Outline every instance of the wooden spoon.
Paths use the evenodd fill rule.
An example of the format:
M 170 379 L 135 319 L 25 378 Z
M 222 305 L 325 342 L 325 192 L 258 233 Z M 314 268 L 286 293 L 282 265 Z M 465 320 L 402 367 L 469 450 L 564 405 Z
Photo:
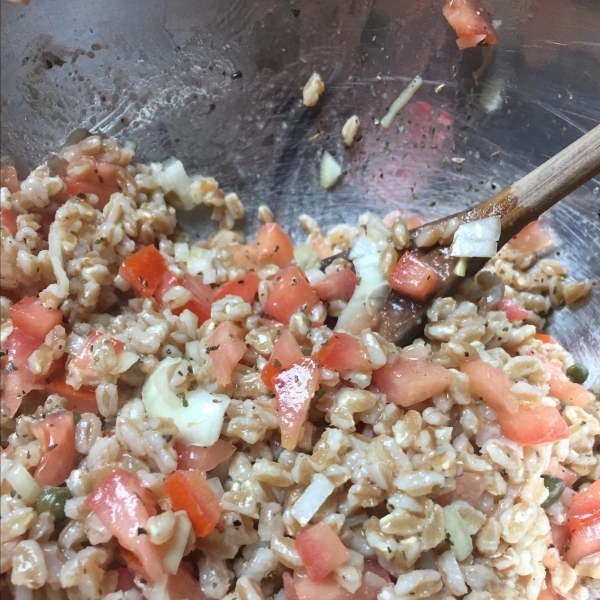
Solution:
M 428 231 L 455 218 L 464 223 L 479 220 L 493 215 L 501 218 L 499 249 L 529 223 L 536 220 L 540 215 L 577 188 L 600 173 L 600 124 L 564 150 L 509 187 L 473 208 L 420 227 L 412 232 L 414 240 L 420 232 Z M 433 299 L 423 304 L 406 299 L 392 291 L 382 311 L 378 329 L 379 333 L 389 341 L 402 346 L 410 343 L 422 333 L 426 320 L 426 313 Z M 419 247 L 413 242 L 408 249 L 435 270 L 441 277 L 443 282 L 435 297 L 450 295 L 454 287 L 465 279 L 453 274 L 458 259 L 450 256 L 450 247 L 436 244 L 431 247 Z M 479 271 L 489 259 L 485 258 L 469 258 L 466 276 L 472 275 Z

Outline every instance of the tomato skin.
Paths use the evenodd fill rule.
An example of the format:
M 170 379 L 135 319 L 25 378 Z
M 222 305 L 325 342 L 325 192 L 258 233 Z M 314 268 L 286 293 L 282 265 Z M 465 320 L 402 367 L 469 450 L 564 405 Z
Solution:
M 507 374 L 503 371 L 483 361 L 469 361 L 461 364 L 461 371 L 469 376 L 471 394 L 480 397 L 492 408 L 496 411 L 506 411 L 512 414 L 516 414 L 519 409 L 519 402 L 510 394 L 510 380 Z
M 352 296 L 356 287 L 357 282 L 357 278 L 355 273 L 352 269 L 348 267 L 335 272 L 328 275 L 323 279 L 314 284 L 313 288 L 316 292 L 322 301 L 339 300 L 348 302 Z
M 446 506 L 457 500 L 462 500 L 475 507 L 484 492 L 486 485 L 484 478 L 480 475 L 468 472 L 464 472 L 462 476 L 456 478 L 456 486 L 455 490 L 446 493 L 436 498 L 436 502 L 442 506 Z
M 66 399 L 66 406 L 67 410 L 82 413 L 88 412 L 99 415 L 95 391 L 89 388 L 83 386 L 76 390 L 66 382 L 66 377 L 63 373 L 48 383 L 47 390 L 49 394 L 56 394 Z
M 497 305 L 497 310 L 505 312 L 509 322 L 526 319 L 529 315 L 528 311 L 521 306 L 516 302 L 510 299 L 505 296 L 503 296 L 500 300 Z
M 177 470 L 198 470 L 205 473 L 211 470 L 232 456 L 236 452 L 236 447 L 230 442 L 220 438 L 209 448 L 187 444 L 179 441 L 174 442 L 174 448 L 178 455 Z
M 452 378 L 451 373 L 441 366 L 423 359 L 411 360 L 400 357 L 393 362 L 373 371 L 373 382 L 379 388 L 380 392 L 385 393 L 388 401 L 404 407 L 408 407 L 420 403 L 441 393 L 450 385 Z
M 272 318 L 286 325 L 288 325 L 293 314 L 300 311 L 307 313 L 319 302 L 319 298 L 316 293 L 311 287 L 304 275 L 296 265 L 292 265 L 279 273 L 276 277 L 273 289 L 269 295 L 265 304 L 265 312 Z
M 212 299 L 213 303 L 223 298 L 228 295 L 240 296 L 246 303 L 252 303 L 257 293 L 260 279 L 256 272 L 251 272 L 232 281 L 226 282 L 215 290 Z
M 75 448 L 75 426 L 72 411 L 62 411 L 47 415 L 44 419 L 37 423 L 31 425 L 31 431 L 39 442 L 42 448 L 42 458 L 33 477 L 39 485 L 59 486 L 63 484 L 70 474 L 74 466 L 76 457 Z
M 99 199 L 95 207 L 101 211 L 109 201 L 112 194 L 122 190 L 118 182 L 119 176 L 125 173 L 123 168 L 117 165 L 103 161 L 95 160 L 95 169 L 87 176 L 83 179 L 75 179 L 67 176 L 62 179 L 66 185 L 66 192 L 67 196 L 76 196 L 80 194 L 90 195 L 95 194 Z
M 20 191 L 20 184 L 18 180 L 17 173 L 15 167 L 11 165 L 8 165 L 1 168 L 0 173 L 0 187 L 7 187 L 11 194 Z
M 136 293 L 140 296 L 146 298 L 150 298 L 161 283 L 164 275 L 168 268 L 166 260 L 155 246 L 150 245 L 143 248 L 125 260 L 119 269 L 119 275 L 125 279 Z
M 18 230 L 17 225 L 17 215 L 10 210 L 5 208 L 0 208 L 0 225 L 7 228 L 13 238 L 17 236 L 16 235 Z
M 150 542 L 147 535 L 139 531 L 144 529 L 149 517 L 156 515 L 155 500 L 147 488 L 143 488 L 137 476 L 119 468 L 105 478 L 96 489 L 87 497 L 85 504 L 100 520 L 111 534 L 115 536 L 122 547 L 135 555 L 139 560 L 144 571 L 154 580 L 160 579 L 163 573 L 161 556 L 157 547 Z M 123 551 L 124 557 L 128 555 Z
M 514 248 L 522 252 L 537 252 L 553 244 L 552 238 L 545 232 L 538 221 L 534 221 L 521 230 L 517 235 L 510 240 L 510 245 Z
M 295 589 L 293 577 L 289 572 L 285 571 L 282 576 L 283 580 L 283 584 L 285 593 L 288 599 L 289 600 L 299 600 Z
M 514 414 L 504 411 L 497 412 L 497 421 L 501 428 L 503 435 L 515 442 L 526 446 L 552 442 L 569 437 L 569 428 L 558 410 L 554 407 L 541 405 L 535 406 L 520 405 L 518 412 Z
M 295 540 L 295 545 L 305 567 L 310 580 L 317 581 L 324 578 L 336 568 L 348 560 L 350 554 L 335 532 L 328 524 L 322 522 L 314 526 L 305 527 Z
M 281 268 L 290 264 L 294 258 L 294 248 L 292 242 L 282 229 L 275 223 L 266 223 L 258 230 L 255 241 L 258 252 L 258 258 L 260 265 L 274 264 Z
M 218 325 L 210 339 L 210 355 L 215 375 L 220 385 L 228 385 L 231 381 L 231 376 L 234 369 L 245 353 L 247 348 L 244 339 L 244 333 L 241 328 L 228 321 L 224 321 Z
M 23 298 L 17 303 L 10 308 L 10 313 L 13 324 L 13 326 L 42 343 L 49 332 L 57 325 L 63 324 L 63 313 L 60 309 L 49 308 L 45 307 L 41 301 L 36 297 L 28 296 Z
M 401 295 L 417 302 L 424 302 L 432 296 L 441 283 L 441 278 L 431 267 L 422 261 L 409 251 L 406 251 L 402 256 L 391 273 L 388 278 L 388 282 L 393 289 Z
M 600 551 L 600 515 L 594 519 L 586 521 L 585 524 L 572 533 L 568 549 L 565 555 L 565 559 L 573 568 L 583 558 L 587 557 Z
M 294 450 L 301 436 L 304 424 L 307 418 L 311 400 L 317 390 L 319 381 L 318 372 L 319 361 L 315 358 L 307 357 L 296 363 L 289 369 L 282 372 L 273 380 L 276 394 L 275 403 L 277 409 L 283 447 L 288 450 Z
M 485 43 L 491 45 L 497 43 L 498 37 L 492 23 L 491 17 L 489 13 L 478 0 L 446 0 L 446 4 L 443 8 L 443 13 L 448 22 L 455 31 L 459 39 L 457 43 L 460 49 L 476 46 L 480 41 L 485 40 Z
M 191 522 L 197 536 L 203 537 L 212 532 L 219 521 L 221 513 L 220 500 L 206 481 L 204 474 L 197 470 L 183 471 L 177 469 L 165 482 L 165 490 L 170 499 L 174 511 L 185 510 Z
M 320 361 L 322 367 L 340 372 L 343 371 L 357 371 L 365 373 L 372 371 L 372 367 L 357 338 L 349 334 L 341 332 L 335 332 L 319 350 L 316 356 Z
M 273 351 L 268 361 L 261 372 L 261 377 L 266 386 L 272 391 L 274 391 L 274 378 L 283 371 L 289 368 L 304 357 L 301 348 L 293 335 L 289 329 L 285 328 L 281 330 L 281 334 L 274 344 Z
M 588 489 L 575 495 L 573 498 L 567 514 L 567 526 L 570 533 L 573 533 L 587 522 L 600 517 L 600 480 L 592 483 Z

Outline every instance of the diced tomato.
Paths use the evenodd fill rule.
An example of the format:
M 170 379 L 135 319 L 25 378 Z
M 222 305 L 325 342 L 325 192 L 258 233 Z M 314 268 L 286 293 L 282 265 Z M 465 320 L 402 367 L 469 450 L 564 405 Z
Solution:
M 427 223 L 426 222 L 425 220 L 417 216 L 414 216 L 407 218 L 407 227 L 409 231 L 417 228 L 422 226 Z
M 319 298 L 316 293 L 311 287 L 304 275 L 295 264 L 281 271 L 276 277 L 273 289 L 269 295 L 265 304 L 265 311 L 270 317 L 288 325 L 293 314 L 300 311 L 307 313 L 319 302 Z
M 497 43 L 498 37 L 496 32 L 493 26 L 490 14 L 484 7 L 479 0 L 446 0 L 446 4 L 443 8 L 443 14 L 458 36 L 457 44 L 460 50 L 470 47 L 476 46 L 482 43 L 491 45 Z
M 519 409 L 519 402 L 511 395 L 510 388 L 510 380 L 507 374 L 503 371 L 483 361 L 469 361 L 461 364 L 461 371 L 469 376 L 470 388 L 472 394 L 481 398 L 495 411 L 506 411 L 515 415 Z
M 542 354 L 536 351 L 530 350 L 525 353 L 539 359 L 545 369 L 550 375 L 549 385 L 551 394 L 560 400 L 579 406 L 586 406 L 593 397 L 582 385 L 571 381 L 562 370 L 560 363 L 552 361 Z
M 335 532 L 328 524 L 321 522 L 314 526 L 308 526 L 303 529 L 295 540 L 295 546 L 306 569 L 308 575 L 311 580 L 316 581 L 323 579 L 336 568 L 346 562 L 350 556 L 348 551 Z
M 173 312 L 178 316 L 183 310 L 188 309 L 198 317 L 199 326 L 210 318 L 211 310 L 211 304 L 213 300 L 213 289 L 208 285 L 203 283 L 202 278 L 185 273 L 184 277 L 183 286 L 192 293 L 192 300 L 181 308 Z
M 231 381 L 231 376 L 234 369 L 245 353 L 247 348 L 244 339 L 244 333 L 241 328 L 229 321 L 224 321 L 218 325 L 210 339 L 207 353 L 210 349 L 210 356 L 212 360 L 213 370 L 219 384 L 224 385 L 228 385 Z
M 600 515 L 596 518 L 587 522 L 572 533 L 567 552 L 564 559 L 573 567 L 583 558 L 600 552 Z
M 335 272 L 328 275 L 323 279 L 314 284 L 313 288 L 316 292 L 322 301 L 339 300 L 348 302 L 354 293 L 357 281 L 356 274 L 352 269 L 348 267 Z
M 278 413 L 278 417 L 283 447 L 288 450 L 294 450 L 302 434 L 304 424 L 307 418 L 310 402 L 317 390 L 319 381 L 318 372 L 319 363 L 317 359 L 308 356 L 274 378 L 274 382 L 276 398 L 275 402 Z
M 119 549 L 123 558 L 127 564 L 127 568 L 134 577 L 148 581 L 152 579 L 145 569 L 142 563 L 136 554 L 125 548 L 120 545 Z
M 157 580 L 161 578 L 163 571 L 159 549 L 149 541 L 145 528 L 149 517 L 156 515 L 155 500 L 147 488 L 143 487 L 137 476 L 119 468 L 104 479 L 98 487 L 87 497 L 85 504 L 100 520 L 110 533 L 116 537 L 120 545 L 134 554 L 140 561 L 145 571 L 152 579 Z
M 294 583 L 292 575 L 289 572 L 285 571 L 282 576 L 284 589 L 286 595 L 289 600 L 299 600 L 296 592 Z
M 94 390 L 83 386 L 76 390 L 66 382 L 66 377 L 63 373 L 48 383 L 47 390 L 49 394 L 56 394 L 67 400 L 66 408 L 71 411 L 82 413 L 89 412 L 98 415 L 99 413 L 96 399 L 96 395 Z
M 17 231 L 17 215 L 10 210 L 5 208 L 0 208 L 0 226 L 7 228 L 13 238 L 16 237 Z
M 220 518 L 221 510 L 219 498 L 208 484 L 203 473 L 197 470 L 176 470 L 165 482 L 165 490 L 170 500 L 174 511 L 185 510 L 191 522 L 197 536 L 204 537 L 214 530 Z
M 137 294 L 145 298 L 150 298 L 161 283 L 163 276 L 168 269 L 166 260 L 155 246 L 150 245 L 143 248 L 125 260 L 119 269 L 119 275 L 125 279 Z
M 95 207 L 102 210 L 109 200 L 112 194 L 122 190 L 118 182 L 120 176 L 124 175 L 125 171 L 120 166 L 102 161 L 95 161 L 95 168 L 85 179 L 76 179 L 69 177 L 62 178 L 66 185 L 66 194 L 69 196 L 76 196 L 80 194 L 90 195 L 95 194 L 99 200 Z
M 41 342 L 43 342 L 47 334 L 57 325 L 63 324 L 63 313 L 60 309 L 49 308 L 45 307 L 41 301 L 36 297 L 27 296 L 23 298 L 9 309 L 13 326 Z
M 231 442 L 220 438 L 211 446 L 207 448 L 194 445 L 189 445 L 179 441 L 174 442 L 174 448 L 178 456 L 177 468 L 180 470 L 189 470 L 193 469 L 205 472 L 210 471 L 223 462 L 231 457 L 235 453 L 236 448 Z
M 254 244 L 242 244 L 227 246 L 223 249 L 230 251 L 233 257 L 232 264 L 235 266 L 255 269 L 260 267 L 258 257 L 258 247 Z
M 600 518 L 600 480 L 592 483 L 588 489 L 575 495 L 573 498 L 567 514 L 567 522 L 568 530 L 572 533 L 589 521 Z
M 79 370 L 83 373 L 92 376 L 92 377 L 96 375 L 96 371 L 92 363 L 93 346 L 97 339 L 103 335 L 99 330 L 96 330 L 89 335 L 84 345 L 80 349 L 76 355 L 72 357 L 70 362 Z M 125 346 L 122 341 L 111 338 L 110 340 L 117 355 Z
M 333 576 L 331 575 L 319 581 L 313 581 L 306 575 L 295 572 L 294 574 L 293 581 L 298 600 L 352 600 L 354 596 L 336 583 Z
M 274 264 L 280 267 L 285 267 L 289 265 L 294 258 L 294 248 L 292 242 L 282 229 L 275 223 L 266 223 L 258 230 L 255 241 L 258 251 L 258 260 L 261 265 Z
M 555 592 L 553 588 L 551 582 L 551 578 L 549 574 L 546 579 L 546 588 L 541 590 L 539 596 L 538 594 L 537 600 L 564 600 L 564 597 Z
M 0 367 L 2 371 L 4 386 L 2 393 L 2 398 L 10 411 L 11 417 L 15 415 L 21 403 L 23 397 L 32 390 L 45 388 L 44 376 L 34 374 L 29 368 L 28 360 L 32 353 L 39 348 L 41 342 L 17 329 L 13 329 L 9 337 L 0 347 L 3 355 L 0 359 Z
M 400 406 L 407 407 L 414 405 L 440 394 L 449 386 L 452 380 L 452 376 L 450 372 L 440 365 L 432 363 L 424 359 L 411 360 L 400 357 L 393 362 L 373 371 L 373 381 L 380 391 L 386 395 L 388 402 L 392 402 Z
M 566 486 L 569 487 L 573 484 L 578 477 L 576 473 L 560 464 L 556 458 L 553 458 L 548 469 L 545 474 L 547 474 L 565 481 Z
M 456 478 L 456 486 L 455 490 L 446 493 L 436 498 L 436 502 L 441 506 L 445 506 L 450 504 L 456 500 L 462 500 L 474 507 L 479 501 L 486 487 L 486 483 L 483 476 L 468 472 L 464 472 L 462 476 Z
M 289 368 L 304 357 L 301 348 L 293 335 L 288 328 L 281 329 L 281 334 L 274 344 L 273 351 L 268 361 L 261 372 L 261 377 L 266 386 L 272 391 L 275 389 L 273 379 L 284 370 Z
M 559 525 L 551 524 L 551 529 L 552 543 L 557 550 L 561 556 L 563 556 L 568 544 L 569 538 L 569 534 L 566 525 Z
M 497 411 L 497 421 L 501 428 L 503 435 L 515 442 L 526 446 L 557 441 L 557 440 L 569 438 L 569 428 L 560 413 L 555 407 L 541 405 L 535 406 L 520 405 L 518 412 L 514 414 L 504 411 Z
M 213 303 L 214 302 L 223 298 L 228 295 L 240 296 L 246 303 L 252 303 L 257 293 L 260 279 L 256 272 L 251 272 L 243 276 L 232 281 L 230 281 L 222 285 L 215 290 L 212 299 Z
M 177 278 L 173 272 L 167 269 L 162 276 L 161 281 L 155 290 L 153 294 L 158 303 L 159 303 L 162 307 L 164 303 L 163 298 L 167 291 L 174 287 L 178 285 L 182 285 L 182 282 Z
M 341 332 L 335 332 L 319 350 L 316 356 L 320 361 L 322 367 L 340 372 L 343 371 L 357 371 L 365 373 L 372 371 L 372 367 L 365 353 L 362 348 L 359 340 L 354 336 Z
M 409 251 L 406 251 L 400 259 L 389 276 L 388 281 L 391 287 L 401 295 L 418 302 L 424 302 L 432 296 L 441 283 L 441 278 L 431 267 L 422 261 Z
M 63 484 L 70 474 L 74 466 L 76 457 L 75 448 L 75 427 L 72 411 L 62 411 L 47 415 L 44 419 L 37 423 L 31 425 L 31 431 L 39 442 L 42 449 L 42 458 L 33 477 L 39 485 L 59 486 Z
M 167 587 L 168 593 L 170 600 L 210 600 L 210 598 L 203 593 L 200 587 L 200 583 L 186 570 L 183 563 L 175 575 L 169 575 Z
M 138 589 L 134 582 L 134 578 L 129 569 L 125 568 L 117 568 L 117 586 L 115 591 L 119 591 L 138 590 Z
M 526 319 L 529 315 L 528 311 L 516 302 L 510 299 L 505 296 L 503 296 L 499 301 L 497 305 L 497 310 L 505 312 L 507 319 L 511 322 Z
M 534 221 L 521 230 L 516 236 L 511 239 L 510 243 L 512 247 L 524 253 L 537 252 L 553 244 L 552 238 L 545 232 L 538 221 Z
M 533 337 L 538 340 L 544 343 L 557 344 L 558 342 L 550 335 L 543 333 L 536 333 Z
M 329 243 L 327 243 L 321 234 L 312 234 L 309 244 L 310 247 L 317 257 L 321 260 L 331 257 L 334 253 L 332 248 Z

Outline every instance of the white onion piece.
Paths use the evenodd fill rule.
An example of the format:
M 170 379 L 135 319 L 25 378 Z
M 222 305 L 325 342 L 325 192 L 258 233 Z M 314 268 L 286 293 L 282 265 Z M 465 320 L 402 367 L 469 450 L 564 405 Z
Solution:
M 220 499 L 224 495 L 225 491 L 221 482 L 217 476 L 213 478 L 207 479 L 207 483 L 211 489 L 215 492 L 215 493 Z
M 304 271 L 310 285 L 312 286 L 321 281 L 326 277 L 325 273 L 317 268 L 309 268 Z
M 468 532 L 466 525 L 455 506 L 451 504 L 443 508 L 444 516 L 444 525 L 451 544 L 451 550 L 457 560 L 461 561 L 471 554 L 473 547 L 472 539 Z
M 493 257 L 497 252 L 497 242 L 490 240 L 475 240 L 468 238 L 459 238 L 454 240 L 451 250 L 451 256 L 456 257 Z
M 191 522 L 185 511 L 179 511 L 175 513 L 176 521 L 174 532 L 168 543 L 169 547 L 163 558 L 163 567 L 166 572 L 171 574 L 175 574 L 179 567 L 184 554 L 191 528 Z
M 409 84 L 392 104 L 386 114 L 381 120 L 381 126 L 385 129 L 389 128 L 397 114 L 402 110 L 421 86 L 422 84 L 422 78 L 417 75 Z
M 303 527 L 308 524 L 314 515 L 333 492 L 335 488 L 334 484 L 324 475 L 318 473 L 313 475 L 311 482 L 304 492 L 294 504 L 291 510 L 291 514 L 298 522 Z
M 69 293 L 69 280 L 63 265 L 62 248 L 61 226 L 58 222 L 54 221 L 50 226 L 48 237 L 49 251 L 51 262 L 53 268 L 57 283 L 48 286 L 48 291 L 61 300 L 67 297 Z
M 193 275 L 198 275 L 206 273 L 209 270 L 213 268 L 212 260 L 214 256 L 214 251 L 197 246 L 190 249 L 187 261 L 187 271 Z
M 451 248 L 451 256 L 456 257 L 491 257 L 495 255 L 497 251 L 497 243 L 500 237 L 501 231 L 501 221 L 499 217 L 490 217 L 463 224 L 456 230 Z
M 342 169 L 339 164 L 328 151 L 325 151 L 322 157 L 320 169 L 320 183 L 323 188 L 327 189 L 333 186 L 337 181 L 341 175 Z
M 316 255 L 312 249 L 308 244 L 302 244 L 294 249 L 294 258 L 299 267 L 304 271 L 308 269 L 317 269 L 320 267 L 321 261 Z
M 139 360 L 139 356 L 135 353 L 129 351 L 123 350 L 117 354 L 117 365 L 113 372 L 116 374 L 120 374 L 125 372 L 135 364 Z
M 41 488 L 24 466 L 14 460 L 12 464 L 5 474 L 4 477 L 27 506 L 33 504 L 38 497 L 42 490 Z
M 185 194 L 191 185 L 191 181 L 181 161 L 176 159 L 170 159 L 163 164 L 163 169 L 155 175 L 165 193 L 173 192 L 181 197 Z

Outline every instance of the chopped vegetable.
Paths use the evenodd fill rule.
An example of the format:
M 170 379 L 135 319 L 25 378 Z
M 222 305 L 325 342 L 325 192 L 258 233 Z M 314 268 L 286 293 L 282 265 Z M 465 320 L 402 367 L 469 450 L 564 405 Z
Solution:
M 362 348 L 359 340 L 355 337 L 342 332 L 335 332 L 319 350 L 316 356 L 320 361 L 322 367 L 340 372 L 343 371 L 357 371 L 365 373 L 372 371 L 372 367 L 365 353 Z
M 452 380 L 452 376 L 450 372 L 440 365 L 432 363 L 425 359 L 407 359 L 400 357 L 373 372 L 373 382 L 381 393 L 386 394 L 387 401 L 405 407 L 420 403 L 441 393 L 449 386 Z
M 565 524 L 561 525 L 557 525 L 553 523 L 550 523 L 551 529 L 552 542 L 555 547 L 558 551 L 561 557 L 564 556 L 565 550 L 567 549 L 569 538 L 569 533 Z
M 140 296 L 147 298 L 151 297 L 161 283 L 163 276 L 168 269 L 166 261 L 160 252 L 153 245 L 149 245 L 140 250 L 125 260 L 119 269 L 119 275 L 126 280 L 136 293 Z
M 125 171 L 121 166 L 103 161 L 95 160 L 95 167 L 84 179 L 75 179 L 71 177 L 66 177 L 62 179 L 66 185 L 65 194 L 72 197 L 81 194 L 89 195 L 94 194 L 98 197 L 98 201 L 94 207 L 101 211 L 109 201 L 112 194 L 122 191 L 119 183 L 119 179 L 125 177 Z
M 290 239 L 277 223 L 266 223 L 258 230 L 254 244 L 256 245 L 258 262 L 260 266 L 270 264 L 274 264 L 281 268 L 288 266 L 294 258 L 294 246 Z
M 184 510 L 187 514 L 197 536 L 203 537 L 209 534 L 219 522 L 221 511 L 219 499 L 207 483 L 204 475 L 199 470 L 191 470 L 187 471 L 177 470 L 165 482 L 165 490 L 171 502 L 174 511 Z
M 75 427 L 72 411 L 62 411 L 49 414 L 40 421 L 31 425 L 31 431 L 39 442 L 42 449 L 42 457 L 33 476 L 39 485 L 59 486 L 64 483 L 71 473 L 74 466 L 76 457 L 75 448 Z
M 406 251 L 402 256 L 391 273 L 388 278 L 389 285 L 399 294 L 417 302 L 424 302 L 431 298 L 441 283 L 441 278 L 431 267 L 422 261 L 409 251 Z
M 318 360 L 314 358 L 304 358 L 289 369 L 278 375 L 274 380 L 276 398 L 275 403 L 277 409 L 283 447 L 288 450 L 294 450 L 302 435 L 304 424 L 307 418 L 310 402 L 317 390 L 319 382 L 318 369 Z
M 76 390 L 66 382 L 66 374 L 61 374 L 50 382 L 47 387 L 48 394 L 56 394 L 67 400 L 66 408 L 71 411 L 75 411 L 79 413 L 88 412 L 99 415 L 95 391 L 89 388 L 83 386 Z
M 26 505 L 30 505 L 34 503 L 42 490 L 40 486 L 35 480 L 24 466 L 18 462 L 14 461 L 10 465 L 3 477 L 12 487 Z
M 455 31 L 458 37 L 457 44 L 460 50 L 484 44 L 492 45 L 497 43 L 498 37 L 493 25 L 490 14 L 483 6 L 479 0 L 447 0 L 443 10 L 444 16 Z
M 480 475 L 468 472 L 464 472 L 461 476 L 456 476 L 456 488 L 452 491 L 441 495 L 436 498 L 436 502 L 442 506 L 446 506 L 457 500 L 461 500 L 466 502 L 472 506 L 476 506 L 486 488 L 486 483 L 484 478 Z
M 163 573 L 161 556 L 158 547 L 151 543 L 145 529 L 149 517 L 156 515 L 155 500 L 147 488 L 143 488 L 138 477 L 122 469 L 118 468 L 101 482 L 99 486 L 87 497 L 85 504 L 100 520 L 110 533 L 115 536 L 121 546 L 135 555 L 146 573 L 155 581 L 159 580 Z
M 502 296 L 497 304 L 497 310 L 505 312 L 508 321 L 513 322 L 518 320 L 522 320 L 528 318 L 529 314 L 527 310 L 525 309 L 515 301 L 511 300 L 505 296 Z
M 339 566 L 346 562 L 350 556 L 348 551 L 335 532 L 328 524 L 321 522 L 313 527 L 305 527 L 300 533 L 295 541 L 296 548 L 311 580 L 316 581 L 321 580 Z
M 68 488 L 66 487 L 47 487 L 42 490 L 38 497 L 35 505 L 35 509 L 38 514 L 46 512 L 51 514 L 55 521 L 58 521 L 65 518 L 65 505 L 67 500 L 71 498 L 71 494 Z
M 324 475 L 319 473 L 315 473 L 312 478 L 311 482 L 294 504 L 290 512 L 300 525 L 304 526 L 308 524 L 312 518 L 321 507 L 327 499 L 335 491 L 335 485 Z
M 497 411 L 497 419 L 503 434 L 509 439 L 515 442 L 526 446 L 552 442 L 569 437 L 569 427 L 559 412 L 555 407 L 542 405 L 534 406 L 520 405 L 517 413 L 513 414 L 507 411 Z
M 600 551 L 600 515 L 594 519 L 589 520 L 572 534 L 565 556 L 565 560 L 573 567 L 583 558 L 587 557 Z
M 274 279 L 274 286 L 265 303 L 265 311 L 269 316 L 286 325 L 288 325 L 293 314 L 297 312 L 302 312 L 307 313 L 319 302 L 319 298 L 316 293 L 311 287 L 303 274 L 295 264 L 281 271 Z
M 200 325 L 210 318 L 211 310 L 211 304 L 213 300 L 213 292 L 212 288 L 204 283 L 201 277 L 196 277 L 186 272 L 182 281 L 178 278 L 168 269 L 163 275 L 161 282 L 155 291 L 154 296 L 162 307 L 164 303 L 163 298 L 166 293 L 175 286 L 182 286 L 192 293 L 192 299 L 182 306 L 172 310 L 173 315 L 180 315 L 186 310 L 192 312 L 198 319 L 198 324 Z
M 571 486 L 575 482 L 578 477 L 577 474 L 558 462 L 558 459 L 554 457 L 551 461 L 548 469 L 546 473 L 547 474 L 560 479 L 564 481 L 566 486 Z
M 228 385 L 231 381 L 231 376 L 235 367 L 243 357 L 247 348 L 244 339 L 245 335 L 241 328 L 229 321 L 224 321 L 218 325 L 209 341 L 210 352 L 214 373 L 220 385 Z
M 327 189 L 333 186 L 339 179 L 342 173 L 342 168 L 332 155 L 327 151 L 325 151 L 322 156 L 320 168 L 320 181 L 321 187 Z
M 563 494 L 565 487 L 565 482 L 561 479 L 548 475 L 542 475 L 546 489 L 548 490 L 549 494 L 545 501 L 540 506 L 545 509 L 548 508 L 557 502 Z
M 466 275 L 466 268 L 468 263 L 468 259 L 464 257 L 461 257 L 457 262 L 456 267 L 455 265 L 454 273 L 456 276 L 463 277 Z
M 573 497 L 567 515 L 567 526 L 570 533 L 573 533 L 587 522 L 600 518 L 600 480 L 592 483 L 587 490 L 580 492 Z
M 95 348 L 98 344 L 97 340 L 103 335 L 100 330 L 96 330 L 91 334 L 89 335 L 84 345 L 81 347 L 76 356 L 71 358 L 70 363 L 78 369 L 84 377 L 94 378 L 98 376 L 93 362 L 92 357 Z M 116 354 L 120 352 L 124 346 L 122 342 L 111 337 L 107 342 L 111 343 Z
M 456 231 L 454 235 L 454 239 L 451 248 L 451 256 L 458 257 L 493 257 L 497 252 L 497 243 L 500 237 L 501 225 L 500 217 L 488 217 L 479 220 L 461 224 Z
M 566 373 L 567 377 L 573 382 L 579 384 L 583 384 L 587 379 L 589 375 L 589 371 L 586 366 L 580 363 L 576 363 L 567 368 Z
M 257 273 L 251 272 L 237 279 L 228 282 L 222 285 L 215 290 L 212 299 L 213 302 L 221 299 L 229 295 L 240 296 L 245 302 L 252 303 L 257 293 L 260 279 Z
M 293 335 L 288 328 L 284 328 L 274 345 L 273 351 L 268 361 L 261 371 L 261 377 L 266 386 L 272 391 L 275 391 L 275 385 L 273 380 L 283 371 L 291 367 L 297 362 L 302 360 L 304 356 L 298 343 Z
M 357 280 L 356 275 L 352 269 L 348 267 L 327 275 L 323 279 L 311 285 L 322 301 L 341 300 L 347 303 L 351 298 L 356 288 Z
M 468 532 L 466 525 L 455 505 L 451 504 L 443 508 L 444 518 L 444 526 L 447 534 L 447 538 L 451 546 L 451 550 L 457 560 L 461 561 L 468 557 L 473 550 L 473 545 L 471 537 Z
M 384 129 L 388 129 L 396 116 L 408 103 L 421 86 L 422 84 L 422 78 L 418 75 L 413 78 L 413 79 L 392 104 L 386 114 L 381 120 L 381 125 Z
M 292 576 L 288 571 L 284 571 L 282 575 L 284 590 L 288 600 L 299 600 L 295 588 L 294 581 Z
M 163 567 L 166 572 L 172 574 L 177 573 L 187 545 L 189 536 L 192 528 L 191 521 L 185 512 L 182 511 L 175 514 L 176 521 L 173 534 L 167 543 L 166 551 L 163 556 Z
M 321 264 L 321 260 L 314 252 L 310 245 L 306 244 L 303 244 L 295 248 L 294 253 L 295 260 L 301 270 L 305 272 L 309 269 L 315 268 L 319 268 Z
M 318 581 L 313 581 L 306 575 L 296 572 L 295 571 L 293 579 L 294 588 L 298 600 L 353 600 L 353 595 L 337 584 L 332 574 Z
M 510 388 L 510 380 L 507 374 L 503 371 L 483 361 L 469 361 L 461 364 L 461 371 L 467 374 L 469 378 L 471 394 L 481 398 L 493 409 L 498 412 L 503 411 L 513 414 L 517 413 L 519 409 L 519 402 L 511 395 Z
M 235 453 L 236 448 L 232 443 L 227 440 L 219 438 L 211 446 L 206 448 L 201 446 L 186 444 L 180 441 L 174 442 L 174 448 L 178 456 L 177 468 L 180 470 L 190 470 L 194 469 L 206 473 L 231 457 Z
M 534 252 L 538 252 L 552 245 L 553 243 L 552 239 L 543 229 L 538 221 L 534 221 L 521 230 L 516 236 L 511 239 L 510 243 L 512 247 L 524 253 Z
M 13 238 L 16 237 L 17 231 L 17 215 L 10 210 L 6 208 L 0 208 L 0 226 L 8 229 Z
M 536 333 L 533 337 L 543 343 L 555 344 L 557 343 L 555 339 L 550 335 L 543 333 Z
M 564 600 L 564 597 L 555 592 L 552 586 L 550 573 L 547 575 L 546 582 L 546 588 L 541 590 L 536 600 Z

